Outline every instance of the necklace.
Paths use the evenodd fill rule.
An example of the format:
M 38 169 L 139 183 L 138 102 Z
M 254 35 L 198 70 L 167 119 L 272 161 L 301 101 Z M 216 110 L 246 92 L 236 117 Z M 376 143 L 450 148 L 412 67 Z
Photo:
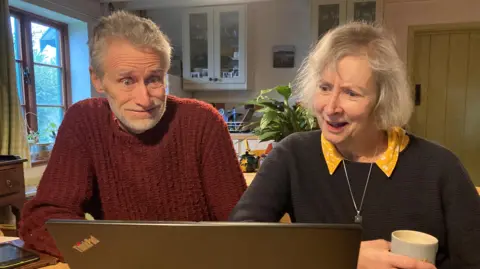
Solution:
M 343 159 L 342 162 L 344 170 L 348 185 L 353 204 L 355 209 L 357 213 L 354 218 L 354 222 L 358 224 L 362 224 L 362 217 L 361 213 L 366 192 L 368 186 L 372 168 L 374 163 L 374 162 L 371 163 L 365 186 L 362 197 L 360 205 L 360 207 L 358 208 L 354 197 L 353 194 L 348 175 L 345 163 Z M 378 147 L 376 148 L 374 156 L 376 156 Z

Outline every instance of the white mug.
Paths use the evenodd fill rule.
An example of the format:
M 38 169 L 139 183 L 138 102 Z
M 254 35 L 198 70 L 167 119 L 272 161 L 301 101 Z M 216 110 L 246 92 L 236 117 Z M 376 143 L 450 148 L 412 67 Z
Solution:
M 397 254 L 406 256 L 430 263 L 435 264 L 436 256 L 438 249 L 438 239 L 431 235 L 424 233 L 416 231 L 406 230 L 399 230 L 393 232 L 391 237 L 391 252 Z

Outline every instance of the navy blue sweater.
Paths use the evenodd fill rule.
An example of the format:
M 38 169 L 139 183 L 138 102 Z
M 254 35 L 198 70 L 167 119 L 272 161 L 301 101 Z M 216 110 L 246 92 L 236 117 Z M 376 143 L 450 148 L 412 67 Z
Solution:
M 440 269 L 480 268 L 480 198 L 469 176 L 457 157 L 448 150 L 438 145 L 409 134 L 410 142 L 406 149 L 400 153 L 399 160 L 390 179 L 374 164 L 362 211 L 363 240 L 383 239 L 390 241 L 392 232 L 401 229 L 410 229 L 428 233 L 440 239 L 436 265 Z M 329 174 L 321 148 L 320 130 L 293 134 L 280 142 L 264 161 L 254 180 L 230 215 L 231 221 L 244 221 L 277 222 L 286 212 L 290 215 L 292 222 L 307 223 L 353 223 L 356 212 L 354 208 L 343 169 L 340 165 L 332 175 Z M 366 181 L 370 164 L 345 161 L 348 171 L 354 196 L 359 206 Z

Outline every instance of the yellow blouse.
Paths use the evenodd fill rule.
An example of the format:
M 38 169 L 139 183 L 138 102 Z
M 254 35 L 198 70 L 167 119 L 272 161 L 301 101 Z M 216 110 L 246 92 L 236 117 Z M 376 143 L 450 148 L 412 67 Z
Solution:
M 376 162 L 377 166 L 389 177 L 391 176 L 398 161 L 399 154 L 406 148 L 409 142 L 409 138 L 404 129 L 397 127 L 388 130 L 388 145 L 387 149 Z M 334 145 L 330 142 L 326 140 L 322 134 L 321 139 L 322 151 L 331 176 L 344 158 L 336 149 Z

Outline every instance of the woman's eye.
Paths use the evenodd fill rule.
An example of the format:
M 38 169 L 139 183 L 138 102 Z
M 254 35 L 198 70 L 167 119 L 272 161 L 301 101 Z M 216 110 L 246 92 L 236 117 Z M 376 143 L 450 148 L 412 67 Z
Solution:
M 121 82 L 123 85 L 128 86 L 133 84 L 133 80 L 129 78 L 124 78 L 126 79 L 122 79 Z
M 330 90 L 330 87 L 327 85 L 320 85 L 319 88 L 321 91 L 326 91 Z
M 350 89 L 346 89 L 345 91 L 347 95 L 352 96 L 350 97 L 355 97 L 359 96 L 357 93 Z

